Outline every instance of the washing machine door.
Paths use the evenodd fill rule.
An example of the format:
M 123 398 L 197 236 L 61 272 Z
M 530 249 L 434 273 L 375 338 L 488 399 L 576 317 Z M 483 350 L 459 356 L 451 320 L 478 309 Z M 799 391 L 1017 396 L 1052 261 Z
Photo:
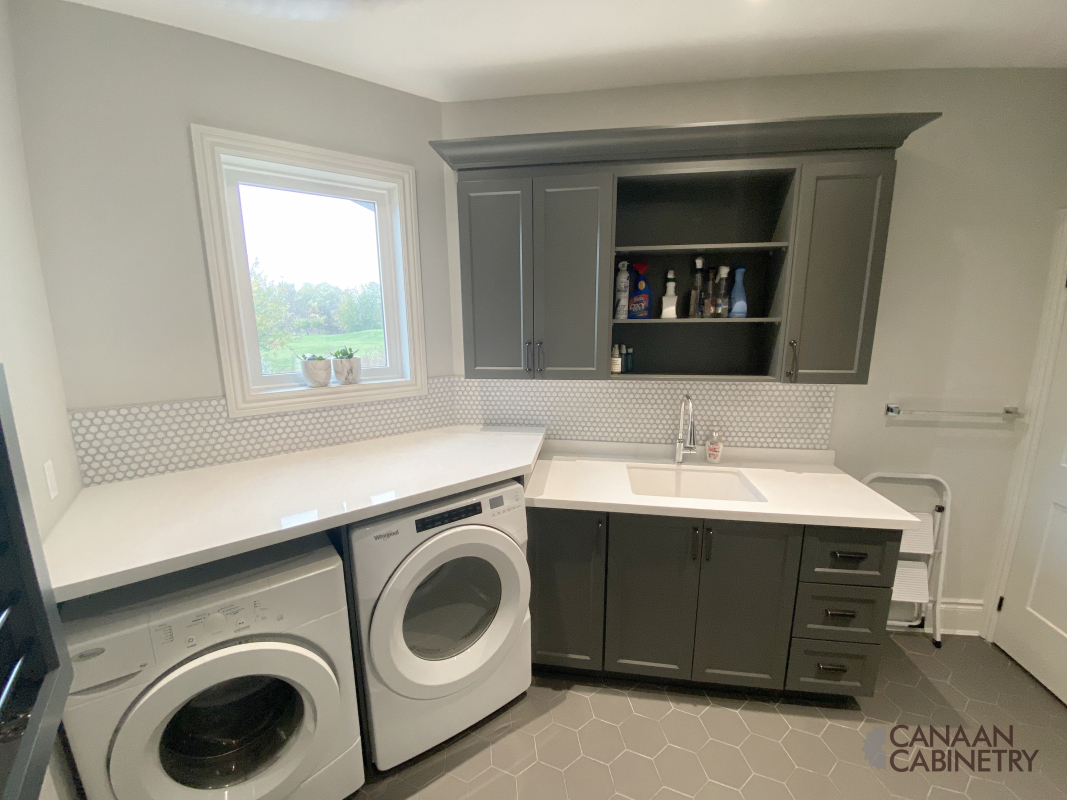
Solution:
M 471 524 L 448 529 L 423 542 L 397 568 L 383 589 L 372 615 L 368 638 L 370 662 L 382 681 L 393 691 L 414 699 L 435 699 L 460 691 L 493 671 L 517 642 L 529 604 L 530 576 L 527 561 L 520 547 L 507 534 L 485 525 Z
M 274 800 L 286 797 L 321 765 L 322 744 L 337 735 L 341 702 L 338 680 L 328 663 L 315 652 L 293 643 L 278 641 L 245 641 L 206 652 L 175 668 L 147 689 L 133 704 L 114 735 L 108 757 L 108 773 L 116 800 Z

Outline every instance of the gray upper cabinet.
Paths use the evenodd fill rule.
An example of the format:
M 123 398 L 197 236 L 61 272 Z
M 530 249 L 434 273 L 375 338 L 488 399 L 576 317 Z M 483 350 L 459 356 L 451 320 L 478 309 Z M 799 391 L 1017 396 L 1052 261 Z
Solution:
M 693 641 L 700 567 L 701 520 L 674 517 L 612 514 L 610 518 L 605 635 L 605 670 L 686 680 L 691 677 L 693 659 Z
M 612 175 L 602 174 L 535 178 L 533 184 L 535 370 L 538 377 L 561 379 L 586 378 L 606 378 L 609 373 L 612 289 Z
M 590 174 L 459 182 L 458 190 L 464 331 L 465 373 L 470 378 L 604 378 L 609 374 L 612 279 L 612 174 Z
M 458 174 L 465 373 L 470 378 L 624 379 L 683 377 L 840 384 L 868 382 L 892 199 L 896 151 L 910 134 L 941 116 L 936 111 L 511 135 L 430 143 Z M 645 265 L 654 316 L 659 315 L 668 271 L 675 272 L 679 320 L 612 320 L 614 268 L 621 260 Z M 744 319 L 687 319 L 696 257 L 702 257 L 709 274 L 718 266 L 730 266 L 729 292 L 742 266 L 749 313 Z M 610 354 L 613 342 L 635 351 L 630 375 L 610 376 Z
M 528 178 L 460 182 L 458 189 L 458 204 L 460 239 L 465 371 L 468 378 L 523 378 L 533 376 L 534 291 L 532 222 L 533 218 L 532 185 Z
M 781 364 L 785 381 L 808 383 L 867 383 L 870 364 L 892 198 L 895 161 L 885 157 L 878 159 L 804 165 L 802 169 L 785 352 Z
M 705 521 L 692 677 L 696 681 L 781 690 L 785 682 L 790 637 L 803 541 L 803 526 L 716 520 Z
M 603 628 L 605 603 L 606 533 L 607 515 L 600 512 L 529 508 L 527 514 L 529 538 L 527 552 L 531 575 L 530 609 L 532 621 L 532 655 L 534 663 L 600 671 L 603 667 Z

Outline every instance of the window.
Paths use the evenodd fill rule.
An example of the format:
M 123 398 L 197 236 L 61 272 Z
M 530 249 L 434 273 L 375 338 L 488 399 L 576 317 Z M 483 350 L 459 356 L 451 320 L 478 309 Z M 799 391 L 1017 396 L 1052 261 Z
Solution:
M 413 171 L 410 167 L 194 125 L 192 129 L 201 211 L 229 414 L 236 416 L 424 394 L 426 390 Z M 301 354 L 329 355 L 343 347 L 352 347 L 361 360 L 360 383 L 312 388 L 305 385 L 300 370 Z

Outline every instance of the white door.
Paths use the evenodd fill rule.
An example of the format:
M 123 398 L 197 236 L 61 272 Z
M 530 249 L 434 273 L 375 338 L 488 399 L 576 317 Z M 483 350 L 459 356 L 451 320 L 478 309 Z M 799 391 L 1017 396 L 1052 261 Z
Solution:
M 458 692 L 492 672 L 513 647 L 522 630 L 529 603 L 530 575 L 524 553 L 510 536 L 489 526 L 461 525 L 435 535 L 416 548 L 393 573 L 376 603 L 369 629 L 369 661 L 379 678 L 394 692 L 415 699 L 434 699 Z
M 995 630 L 994 641 L 1061 699 L 1067 702 L 1067 325 L 1062 330 L 1044 419 L 1040 431 L 1036 459 L 1004 597 L 1004 603 Z
M 336 737 L 339 725 L 340 691 L 334 671 L 318 654 L 290 642 L 253 641 L 240 643 L 207 652 L 174 669 L 153 685 L 134 703 L 115 734 L 108 760 L 109 777 L 117 800 L 282 800 L 322 765 L 323 743 Z

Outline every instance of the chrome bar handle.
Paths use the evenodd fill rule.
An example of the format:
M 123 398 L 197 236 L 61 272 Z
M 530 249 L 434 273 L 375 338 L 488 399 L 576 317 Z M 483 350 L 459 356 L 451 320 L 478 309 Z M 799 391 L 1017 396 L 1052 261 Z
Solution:
M 543 341 L 536 341 L 536 350 L 537 372 L 544 372 L 543 362 L 544 360 L 543 353 Z
M 700 551 L 700 528 L 696 526 L 693 527 L 691 550 L 691 559 L 696 562 L 699 559 Z
M 857 614 L 856 611 L 848 610 L 825 609 L 825 615 L 830 618 L 841 618 L 852 619 L 856 618 Z
M 531 372 L 533 368 L 530 351 L 531 349 L 532 341 L 527 340 L 524 345 L 523 359 L 524 371 Z
M 790 368 L 786 373 L 786 377 L 790 379 L 792 382 L 796 382 L 797 378 L 798 364 L 798 341 L 794 339 L 788 342 L 788 344 L 791 350 L 791 364 Z

